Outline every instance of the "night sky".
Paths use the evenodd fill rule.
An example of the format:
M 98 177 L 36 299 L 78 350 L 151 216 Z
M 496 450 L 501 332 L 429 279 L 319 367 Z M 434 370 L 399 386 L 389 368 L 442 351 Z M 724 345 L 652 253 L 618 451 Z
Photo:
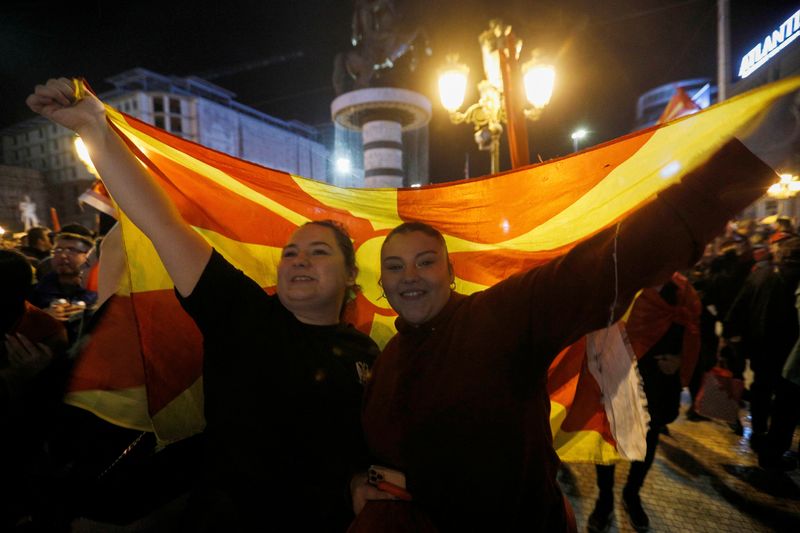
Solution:
M 55 75 L 84 76 L 99 93 L 110 88 L 103 78 L 134 67 L 144 67 L 165 75 L 219 75 L 225 68 L 240 67 L 243 71 L 214 78 L 212 82 L 236 92 L 240 101 L 278 117 L 316 124 L 330 120 L 329 107 L 334 94 L 331 81 L 334 55 L 349 48 L 352 1 L 295 0 L 247 2 L 230 0 L 216 3 L 184 2 L 119 2 L 85 1 L 46 11 L 40 2 L 6 2 L 0 9 L 0 75 L 2 102 L 0 128 L 31 116 L 23 101 L 35 84 Z M 427 30 L 434 53 L 412 74 L 402 65 L 390 75 L 400 84 L 425 94 L 434 103 L 434 116 L 430 125 L 431 175 L 434 181 L 463 176 L 465 153 L 469 152 L 471 175 L 488 173 L 488 153 L 477 151 L 469 125 L 452 125 L 439 104 L 435 76 L 447 53 L 458 52 L 471 69 L 467 104 L 478 98 L 475 85 L 482 70 L 477 36 L 493 17 L 504 19 L 524 42 L 523 59 L 529 57 L 531 46 L 539 47 L 554 60 L 558 74 L 554 95 L 541 120 L 529 126 L 532 159 L 563 156 L 572 150 L 571 131 L 582 125 L 592 132 L 587 142 L 593 145 L 630 132 L 634 123 L 636 98 L 647 89 L 675 80 L 702 76 L 716 78 L 716 0 L 562 0 L 558 1 L 398 0 L 409 25 L 422 24 Z M 796 4 L 792 2 L 731 0 L 739 13 Z M 281 63 L 254 68 L 246 66 L 286 54 L 294 57 Z M 507 149 L 503 146 L 501 168 L 508 168 Z

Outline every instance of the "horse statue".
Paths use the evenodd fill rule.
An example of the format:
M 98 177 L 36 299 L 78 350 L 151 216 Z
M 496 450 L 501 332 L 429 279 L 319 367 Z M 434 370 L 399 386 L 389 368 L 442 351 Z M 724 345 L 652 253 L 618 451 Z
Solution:
M 333 84 L 337 95 L 351 90 L 369 87 L 374 76 L 382 70 L 394 67 L 398 59 L 408 54 L 410 58 L 409 69 L 414 71 L 418 62 L 418 41 L 422 41 L 422 47 L 425 54 L 431 56 L 431 51 L 426 32 L 420 27 L 408 29 L 403 26 L 401 17 L 397 10 L 393 0 L 356 0 L 352 23 L 352 35 L 351 42 L 354 49 L 336 55 L 334 62 Z

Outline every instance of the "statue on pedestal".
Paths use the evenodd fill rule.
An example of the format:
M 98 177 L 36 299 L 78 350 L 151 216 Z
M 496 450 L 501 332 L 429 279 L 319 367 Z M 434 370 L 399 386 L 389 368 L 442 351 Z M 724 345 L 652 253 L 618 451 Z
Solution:
M 19 202 L 18 206 L 22 223 L 24 227 L 24 231 L 28 231 L 32 227 L 39 226 L 39 220 L 36 211 L 36 203 L 32 202 L 29 196 L 25 195 L 22 201 Z
M 337 55 L 334 62 L 333 84 L 337 95 L 356 89 L 367 88 L 377 72 L 384 69 L 391 69 L 402 55 L 411 54 L 409 67 L 413 72 L 418 61 L 417 52 L 420 39 L 425 55 L 432 55 L 425 30 L 419 27 L 408 29 L 403 26 L 401 17 L 393 0 L 356 0 L 352 22 L 352 33 L 351 42 L 354 49 Z

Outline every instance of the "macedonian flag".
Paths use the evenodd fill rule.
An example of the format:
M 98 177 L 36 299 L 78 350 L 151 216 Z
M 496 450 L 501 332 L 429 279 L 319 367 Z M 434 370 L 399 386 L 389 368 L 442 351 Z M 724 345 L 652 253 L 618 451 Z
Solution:
M 708 159 L 728 138 L 753 125 L 774 100 L 800 87 L 800 79 L 778 82 L 689 116 L 629 135 L 571 156 L 488 177 L 406 189 L 346 189 L 273 170 L 214 151 L 107 108 L 110 122 L 175 203 L 185 220 L 227 259 L 268 290 L 274 290 L 281 248 L 297 225 L 316 219 L 336 219 L 349 229 L 356 249 L 361 289 L 347 319 L 383 346 L 394 333 L 394 315 L 378 285 L 380 244 L 389 230 L 403 221 L 418 220 L 432 224 L 444 233 L 455 269 L 457 290 L 463 293 L 477 292 L 520 270 L 533 268 L 570 250 L 573 246 L 628 215 Z M 161 442 L 173 442 L 203 430 L 201 334 L 177 302 L 170 280 L 149 240 L 120 212 L 124 262 L 114 296 L 106 302 L 75 369 L 66 401 L 127 428 L 154 431 Z M 623 416 L 602 400 L 602 380 L 587 367 L 585 354 L 595 345 L 590 337 L 563 351 L 550 368 L 551 423 L 557 452 L 566 461 L 609 462 L 619 457 L 615 428 Z

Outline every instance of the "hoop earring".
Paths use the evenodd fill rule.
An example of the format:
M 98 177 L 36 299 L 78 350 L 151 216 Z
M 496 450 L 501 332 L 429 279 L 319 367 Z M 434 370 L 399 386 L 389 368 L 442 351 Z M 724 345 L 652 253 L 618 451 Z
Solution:
M 451 290 L 455 290 L 456 288 L 456 284 L 454 280 L 452 283 L 451 281 L 450 288 Z

